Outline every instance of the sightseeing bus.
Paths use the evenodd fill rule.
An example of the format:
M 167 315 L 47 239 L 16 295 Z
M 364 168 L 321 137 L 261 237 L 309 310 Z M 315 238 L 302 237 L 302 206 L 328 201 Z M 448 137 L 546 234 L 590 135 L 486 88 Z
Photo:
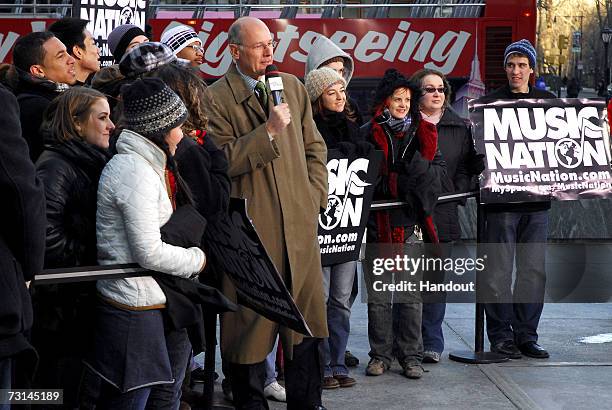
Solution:
M 536 0 L 417 0 L 410 2 L 382 1 L 380 7 L 344 1 L 331 5 L 296 4 L 289 1 L 277 5 L 247 4 L 198 4 L 186 0 L 171 4 L 141 0 L 106 0 L 102 2 L 86 1 L 74 14 L 90 20 L 90 30 L 95 38 L 105 39 L 113 28 L 131 18 L 144 27 L 145 12 L 154 39 L 158 41 L 165 29 L 178 23 L 188 24 L 198 32 L 205 49 L 204 61 L 200 68 L 201 75 L 210 81 L 223 75 L 231 63 L 227 40 L 227 31 L 235 16 L 249 14 L 265 21 L 278 43 L 273 57 L 280 70 L 304 77 L 304 64 L 310 47 L 318 35 L 325 35 L 354 58 L 355 70 L 350 86 L 351 95 L 366 107 L 370 92 L 387 68 L 393 67 L 408 75 L 421 68 L 433 68 L 442 72 L 451 80 L 456 99 L 477 97 L 487 91 L 502 85 L 506 80 L 503 68 L 503 55 L 506 45 L 523 37 L 535 44 L 536 20 Z M 10 62 L 10 50 L 18 37 L 32 30 L 42 30 L 54 19 L 37 19 L 32 15 L 22 14 L 18 17 L 0 13 L 0 62 Z M 100 42 L 103 57 L 108 54 L 105 42 Z M 64 7 L 65 15 L 72 10 Z

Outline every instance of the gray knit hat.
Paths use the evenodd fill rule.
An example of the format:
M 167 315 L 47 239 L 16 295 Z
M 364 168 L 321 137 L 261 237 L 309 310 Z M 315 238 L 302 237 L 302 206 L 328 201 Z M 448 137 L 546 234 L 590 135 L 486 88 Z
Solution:
M 184 122 L 187 117 L 187 110 L 181 99 L 161 80 L 157 78 L 138 79 L 131 84 L 122 88 L 122 92 L 124 107 L 125 128 L 147 137 L 154 135 L 163 135 Z
M 504 56 L 504 68 L 507 63 L 507 61 L 511 54 L 518 53 L 525 55 L 528 59 L 530 67 L 533 68 L 536 66 L 536 51 L 532 44 L 526 39 L 522 39 L 511 44 L 505 49 Z
M 346 88 L 346 81 L 342 76 L 332 69 L 328 67 L 321 67 L 323 68 L 315 69 L 308 73 L 305 79 L 305 86 L 311 103 L 314 103 L 323 93 L 330 86 L 337 83 L 342 83 Z
M 109 33 L 107 41 L 108 46 L 111 53 L 117 62 L 119 62 L 125 53 L 127 47 L 134 38 L 141 35 L 146 36 L 145 32 L 137 26 L 132 24 L 126 24 L 118 26 Z

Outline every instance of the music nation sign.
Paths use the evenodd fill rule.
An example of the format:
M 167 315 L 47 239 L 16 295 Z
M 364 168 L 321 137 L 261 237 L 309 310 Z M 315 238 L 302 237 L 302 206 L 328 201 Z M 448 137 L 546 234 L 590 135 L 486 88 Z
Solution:
M 97 44 L 100 49 L 100 60 L 103 65 L 111 65 L 113 58 L 107 44 L 108 35 L 112 30 L 118 26 L 126 24 L 133 24 L 145 31 L 146 11 L 150 0 L 73 0 L 73 15 L 89 21 L 87 28 L 91 33 Z
M 610 162 L 610 141 L 605 104 L 604 100 L 566 99 L 501 100 L 484 103 L 477 100 L 469 103 L 470 118 L 474 125 L 474 138 L 477 150 L 485 155 L 486 168 L 481 177 L 481 203 L 524 202 L 554 200 L 569 200 L 610 197 L 612 193 L 612 182 Z

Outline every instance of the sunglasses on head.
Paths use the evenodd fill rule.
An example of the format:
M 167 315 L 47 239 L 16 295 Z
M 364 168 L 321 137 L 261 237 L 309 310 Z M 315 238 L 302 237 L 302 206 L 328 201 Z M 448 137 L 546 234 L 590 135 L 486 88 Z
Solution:
M 432 86 L 427 86 L 429 87 L 424 87 L 423 90 L 426 93 L 435 93 L 436 91 L 441 94 L 444 94 L 446 91 L 446 87 L 441 87 L 437 88 Z

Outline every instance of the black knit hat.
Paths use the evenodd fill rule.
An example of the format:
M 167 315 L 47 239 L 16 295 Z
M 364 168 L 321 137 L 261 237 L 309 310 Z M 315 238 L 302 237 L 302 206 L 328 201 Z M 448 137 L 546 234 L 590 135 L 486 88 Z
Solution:
M 420 96 L 420 92 L 417 86 L 397 70 L 392 68 L 386 70 L 383 77 L 376 88 L 373 101 L 373 107 L 377 107 L 384 103 L 387 97 L 391 96 L 396 89 L 401 88 L 408 88 L 411 92 L 411 101 L 417 102 Z
M 132 24 L 126 24 L 115 27 L 109 34 L 107 41 L 110 51 L 116 62 L 119 62 L 125 53 L 127 47 L 134 38 L 140 36 L 146 36 L 145 32 L 137 26 Z
M 124 107 L 125 128 L 147 137 L 154 135 L 163 135 L 184 122 L 187 117 L 187 109 L 179 97 L 161 80 L 157 78 L 138 79 L 129 85 L 122 88 L 122 92 Z

